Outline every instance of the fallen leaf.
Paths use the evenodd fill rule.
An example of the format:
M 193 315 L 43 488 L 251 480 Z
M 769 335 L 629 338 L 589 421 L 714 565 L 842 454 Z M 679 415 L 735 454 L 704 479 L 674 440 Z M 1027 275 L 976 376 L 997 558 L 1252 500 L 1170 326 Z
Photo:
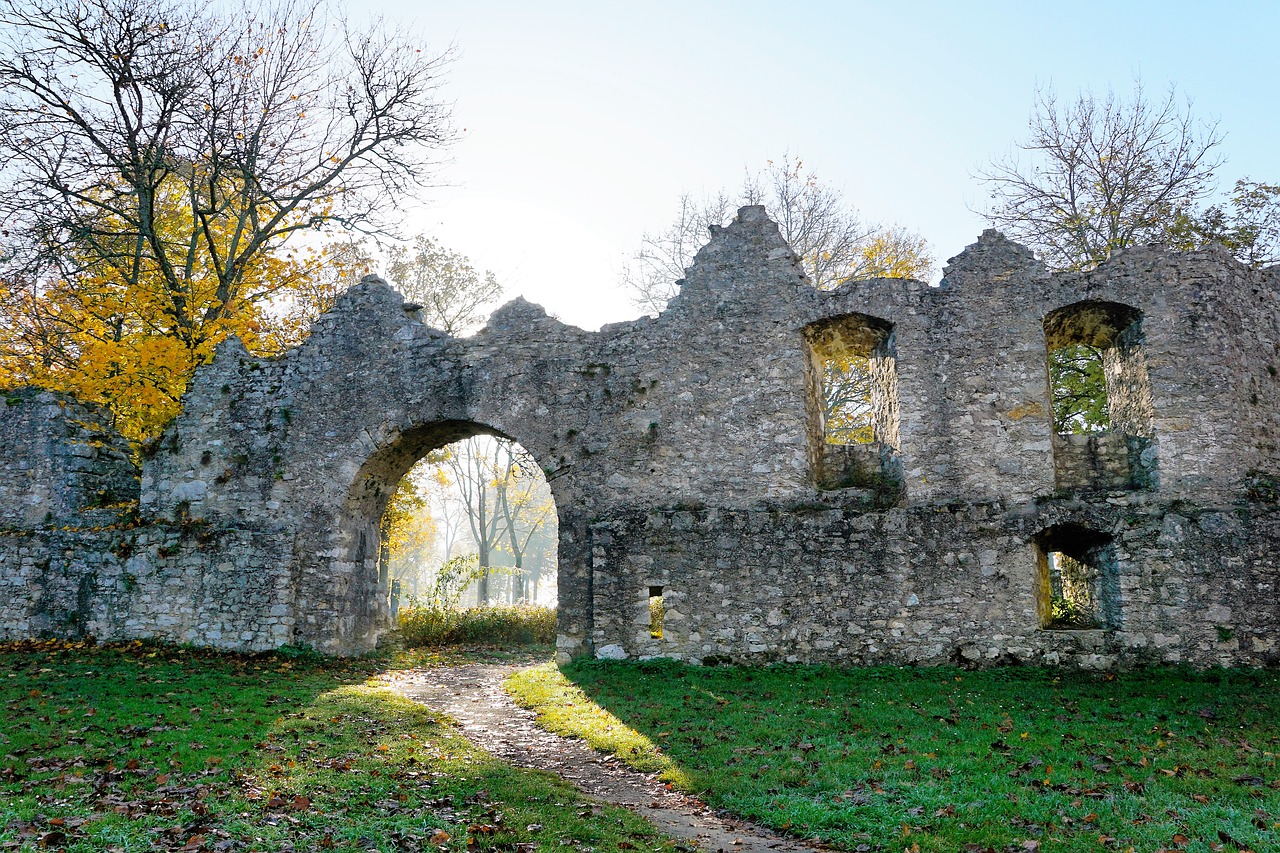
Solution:
M 1241 842 L 1222 830 L 1218 830 L 1217 833 L 1219 840 L 1225 844 L 1229 844 L 1233 846 L 1238 850 L 1244 851 L 1248 846 Z

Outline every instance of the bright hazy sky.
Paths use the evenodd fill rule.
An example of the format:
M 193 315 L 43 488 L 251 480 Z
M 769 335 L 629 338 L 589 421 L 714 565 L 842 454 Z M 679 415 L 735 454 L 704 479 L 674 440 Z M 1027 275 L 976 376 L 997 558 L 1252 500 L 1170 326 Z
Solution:
M 865 219 L 907 225 L 929 238 L 940 265 L 974 239 L 985 224 L 970 208 L 982 206 L 986 193 L 971 173 L 1023 137 L 1036 86 L 1050 84 L 1066 99 L 1083 87 L 1129 94 L 1138 75 L 1154 100 L 1173 82 L 1202 119 L 1219 122 L 1228 161 L 1219 173 L 1226 188 L 1238 177 L 1280 181 L 1280 2 L 980 2 L 953 0 L 934 2 L 684 2 L 375 0 L 362 6 L 422 32 L 432 50 L 455 44 L 458 53 L 444 90 L 463 133 L 421 208 L 405 212 L 409 231 L 425 231 L 498 275 L 510 296 L 523 295 L 565 321 L 589 328 L 638 316 L 617 283 L 620 269 L 646 230 L 659 230 L 673 221 L 679 196 L 738 187 L 745 172 L 789 152 L 843 192 Z

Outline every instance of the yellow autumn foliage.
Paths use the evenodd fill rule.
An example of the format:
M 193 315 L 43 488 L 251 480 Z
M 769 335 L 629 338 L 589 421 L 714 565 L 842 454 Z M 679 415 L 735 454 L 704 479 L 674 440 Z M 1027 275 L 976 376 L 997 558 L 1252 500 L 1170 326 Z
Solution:
M 332 249 L 292 252 L 279 245 L 249 258 L 240 275 L 229 284 L 216 268 L 219 259 L 234 255 L 232 218 L 196 223 L 181 187 L 174 188 L 156 219 L 164 252 L 149 251 L 125 223 L 119 223 L 118 253 L 97 234 L 94 246 L 64 265 L 75 273 L 47 281 L 0 283 L 0 387 L 32 385 L 70 394 L 81 401 L 102 405 L 112 415 L 117 430 L 139 444 L 157 437 L 180 410 L 181 398 L 196 367 L 210 360 L 218 343 L 232 335 L 239 336 L 250 352 L 268 357 L 299 343 L 312 320 L 363 262 L 358 253 L 347 252 L 345 258 Z M 175 275 L 173 258 L 183 261 Z M 160 267 L 169 263 L 169 275 Z
M 433 549 L 437 531 L 425 491 L 412 476 L 404 476 L 389 501 L 382 518 L 382 529 L 385 542 L 393 557 L 403 557 L 416 553 L 429 553 Z
M 824 360 L 823 373 L 824 439 L 826 443 L 838 445 L 865 444 L 872 442 L 875 438 L 872 418 L 869 359 L 865 356 L 843 352 Z
M 895 227 L 883 230 L 871 237 L 861 251 L 861 276 L 867 278 L 898 278 L 924 280 L 930 276 L 933 264 L 932 252 L 927 241 L 921 236 L 900 227 Z

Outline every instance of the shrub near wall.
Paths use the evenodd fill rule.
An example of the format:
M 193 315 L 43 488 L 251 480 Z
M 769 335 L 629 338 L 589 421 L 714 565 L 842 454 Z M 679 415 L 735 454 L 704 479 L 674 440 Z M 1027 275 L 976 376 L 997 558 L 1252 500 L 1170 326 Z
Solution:
M 460 609 L 429 605 L 418 605 L 400 609 L 398 620 L 402 641 L 410 647 L 467 644 L 504 646 L 546 644 L 554 643 L 556 635 L 556 609 L 533 605 L 495 606 Z

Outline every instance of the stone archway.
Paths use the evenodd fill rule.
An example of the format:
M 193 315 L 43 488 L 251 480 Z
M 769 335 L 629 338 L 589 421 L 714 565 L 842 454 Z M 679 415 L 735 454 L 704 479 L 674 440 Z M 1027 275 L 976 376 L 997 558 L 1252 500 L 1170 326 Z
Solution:
M 404 431 L 369 456 L 357 471 L 332 531 L 331 547 L 317 553 L 315 565 L 304 570 L 299 588 L 298 611 L 305 614 L 327 606 L 333 610 L 327 633 L 317 636 L 314 644 L 327 651 L 371 647 L 389 624 L 386 566 L 382 565 L 379 544 L 381 519 L 398 484 L 414 465 L 433 451 L 462 440 L 483 434 L 519 442 L 516 438 L 487 425 L 471 421 L 447 420 L 427 423 Z M 555 501 L 559 521 L 559 501 Z
M 378 575 L 379 519 L 400 477 L 430 450 L 472 435 L 489 434 L 518 441 L 546 471 L 559 513 L 562 621 L 575 651 L 584 647 L 590 617 L 586 562 L 580 547 L 584 525 L 572 437 L 583 430 L 573 419 L 574 384 L 583 379 L 572 367 L 590 357 L 553 358 L 582 348 L 571 330 L 520 300 L 503 307 L 474 338 L 456 339 L 424 326 L 400 295 L 379 279 L 370 278 L 343 294 L 333 311 L 320 319 L 303 347 L 272 363 L 253 359 L 233 339 L 195 379 L 182 417 L 143 476 L 154 487 L 144 501 L 149 511 L 174 520 L 197 519 L 211 527 L 251 529 L 262 541 L 263 562 L 235 594 L 258 605 L 259 620 L 243 619 L 233 626 L 244 643 L 297 643 L 340 655 L 370 650 L 388 620 Z

